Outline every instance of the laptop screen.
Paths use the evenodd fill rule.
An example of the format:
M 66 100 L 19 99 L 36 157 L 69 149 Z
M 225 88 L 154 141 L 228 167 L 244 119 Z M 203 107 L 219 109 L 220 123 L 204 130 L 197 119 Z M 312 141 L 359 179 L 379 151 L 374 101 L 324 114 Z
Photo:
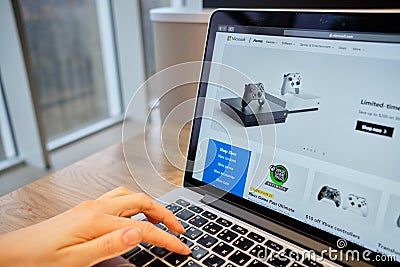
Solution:
M 206 100 L 196 108 L 202 115 L 201 126 L 198 130 L 192 178 L 254 203 L 262 207 L 379 253 L 400 257 L 400 177 L 398 167 L 400 155 L 400 93 L 398 80 L 400 68 L 400 32 L 385 32 L 357 23 L 357 15 L 301 14 L 280 15 L 282 22 L 268 24 L 268 15 L 275 22 L 280 14 L 265 14 L 266 20 L 258 25 L 251 21 L 252 15 L 250 11 L 241 19 L 220 19 L 216 13 L 211 21 L 205 58 L 213 62 L 202 78 L 207 79 L 198 95 Z M 364 15 L 363 20 L 371 24 L 371 19 Z M 263 12 L 254 12 L 260 17 Z M 359 25 L 352 28 L 352 23 Z

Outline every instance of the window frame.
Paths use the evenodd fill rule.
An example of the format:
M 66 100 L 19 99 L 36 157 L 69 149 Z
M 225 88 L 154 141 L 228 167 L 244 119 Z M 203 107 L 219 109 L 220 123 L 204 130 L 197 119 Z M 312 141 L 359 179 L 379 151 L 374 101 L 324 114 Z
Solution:
M 4 170 L 8 168 L 17 164 L 21 163 L 22 161 L 18 155 L 17 146 L 16 148 L 12 127 L 9 119 L 9 115 L 8 111 L 7 104 L 5 100 L 1 77 L 0 73 L 0 134 L 4 152 L 5 158 L 0 160 L 0 171 Z

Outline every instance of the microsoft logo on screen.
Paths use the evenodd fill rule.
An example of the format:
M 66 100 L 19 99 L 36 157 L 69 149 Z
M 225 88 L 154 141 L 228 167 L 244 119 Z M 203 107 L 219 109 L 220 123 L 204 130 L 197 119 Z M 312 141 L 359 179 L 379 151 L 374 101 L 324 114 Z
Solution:
M 239 38 L 234 36 L 228 35 L 227 37 L 227 41 L 239 41 L 243 42 L 245 41 L 245 37 Z

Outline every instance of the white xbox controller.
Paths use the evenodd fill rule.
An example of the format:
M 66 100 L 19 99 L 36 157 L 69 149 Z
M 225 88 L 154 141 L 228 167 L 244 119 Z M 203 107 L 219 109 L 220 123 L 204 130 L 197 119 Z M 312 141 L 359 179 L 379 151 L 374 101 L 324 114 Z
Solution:
M 361 213 L 365 218 L 368 214 L 368 207 L 366 199 L 362 197 L 357 196 L 353 194 L 349 194 L 343 205 L 343 209 L 346 210 L 348 209 L 356 212 Z
M 283 81 L 281 89 L 281 95 L 284 95 L 291 91 L 294 91 L 295 94 L 300 94 L 301 81 L 301 77 L 300 73 L 288 73 L 283 75 Z

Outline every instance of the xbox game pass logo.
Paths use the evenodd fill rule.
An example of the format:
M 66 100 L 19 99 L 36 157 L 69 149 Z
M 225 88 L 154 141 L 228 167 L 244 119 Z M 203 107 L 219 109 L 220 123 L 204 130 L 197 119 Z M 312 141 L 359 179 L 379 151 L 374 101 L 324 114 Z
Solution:
M 283 185 L 288 179 L 288 171 L 286 167 L 282 165 L 270 165 L 269 170 L 269 176 L 272 181 L 267 181 L 266 184 L 267 185 L 274 188 L 281 190 L 285 192 L 289 189 L 288 188 L 283 186 Z

